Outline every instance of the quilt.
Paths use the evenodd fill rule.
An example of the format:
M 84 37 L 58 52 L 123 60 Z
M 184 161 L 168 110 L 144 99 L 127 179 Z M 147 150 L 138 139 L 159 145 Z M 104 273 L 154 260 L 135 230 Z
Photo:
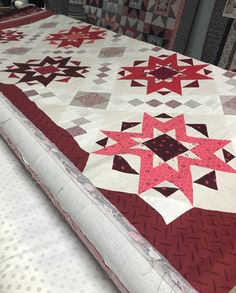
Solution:
M 50 164 L 45 161 L 40 164 L 30 161 L 34 146 L 30 136 L 35 136 L 43 144 L 54 159 L 63 162 L 64 169 L 74 178 L 80 178 L 87 193 L 97 199 L 113 220 L 120 222 L 122 234 L 127 232 L 137 250 L 148 256 L 149 265 L 166 272 L 158 289 L 149 282 L 148 292 L 228 292 L 236 286 L 236 199 L 236 152 L 236 115 L 236 74 L 165 49 L 124 36 L 83 22 L 58 15 L 51 15 L 44 19 L 20 26 L 0 27 L 0 73 L 1 111 L 6 108 L 17 117 L 14 124 L 1 112 L 1 131 L 6 138 L 15 141 L 14 148 L 21 154 L 22 143 L 26 146 L 25 159 L 29 164 L 34 165 L 33 172 L 42 174 L 40 180 L 47 182 L 53 171 Z M 74 204 L 81 194 L 70 192 L 73 210 L 79 219 L 83 215 L 89 223 L 93 219 L 92 231 L 100 222 L 99 217 L 91 219 L 84 213 L 78 214 L 80 207 Z M 51 182 L 52 200 L 60 210 L 60 201 L 66 201 L 61 192 L 55 182 Z M 26 139 L 14 129 L 17 123 L 25 123 L 30 134 Z M 129 280 L 125 280 L 115 271 L 117 279 L 129 292 Z M 119 265 L 124 269 L 135 262 L 132 252 L 128 260 Z M 141 277 L 138 292 L 143 292 L 147 270 Z M 129 276 L 136 278 L 135 268 L 129 271 Z M 71 215 L 61 208 L 68 219 Z M 100 238 L 108 238 L 101 231 Z M 161 287 L 165 282 L 165 290 Z M 114 242 L 114 247 L 120 243 Z
M 198 2 L 198 0 L 161 0 L 157 1 L 153 0 L 111 0 L 99 1 L 87 0 L 85 3 L 85 12 L 88 22 L 103 27 L 108 28 L 114 31 L 137 39 L 180 52 L 184 52 L 185 48 L 191 28 Z

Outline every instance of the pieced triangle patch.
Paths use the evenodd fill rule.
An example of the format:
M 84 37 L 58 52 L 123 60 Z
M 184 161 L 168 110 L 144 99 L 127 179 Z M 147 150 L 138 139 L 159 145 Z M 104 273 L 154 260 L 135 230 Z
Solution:
M 120 172 L 131 174 L 138 174 L 129 164 L 123 157 L 116 155 L 115 156 L 113 161 L 113 165 L 112 169 Z
M 66 77 L 68 78 L 59 79 L 61 80 L 55 80 L 58 82 L 63 82 L 67 83 L 70 79 L 70 77 Z
M 181 59 L 180 61 L 184 62 L 188 64 L 193 65 L 193 60 L 190 58 L 186 59 Z
M 38 83 L 32 82 L 27 82 L 27 83 L 29 86 L 36 85 Z
M 78 66 L 82 63 L 80 61 L 71 61 L 72 64 L 73 62 L 73 64 Z
M 105 147 L 107 143 L 108 139 L 108 137 L 105 138 L 100 140 L 96 142 L 97 144 L 103 147 Z
M 158 91 L 158 93 L 162 95 L 166 95 L 170 93 L 170 91 Z
M 134 127 L 140 124 L 142 122 L 123 122 L 122 124 L 121 131 L 123 131 L 130 128 Z
M 168 197 L 174 193 L 178 190 L 177 188 L 167 187 L 155 187 L 152 189 L 154 189 L 159 192 L 166 197 Z
M 212 189 L 217 190 L 218 190 L 216 179 L 216 175 L 215 171 L 213 171 L 205 175 L 199 179 L 193 182 L 195 182 L 196 183 Z
M 205 69 L 204 68 L 204 72 L 207 76 L 208 75 L 211 73 L 212 73 L 212 71 Z
M 16 74 L 12 73 L 9 75 L 9 78 L 19 78 Z
M 207 126 L 204 124 L 187 124 L 187 126 L 191 127 L 199 132 L 205 136 L 208 137 L 208 133 Z
M 159 118 L 172 118 L 174 117 L 167 115 L 169 114 L 162 113 L 154 117 Z
M 125 70 L 121 71 L 118 73 L 123 76 L 125 76 Z
M 236 157 L 234 155 L 227 151 L 228 150 L 223 149 L 223 153 L 226 164 L 227 163 L 234 159 Z
M 134 87 L 143 87 L 145 86 L 141 84 L 133 80 L 132 79 L 131 86 Z
M 145 62 L 146 61 L 135 61 L 134 64 L 134 66 L 136 66 Z
M 190 88 L 195 87 L 197 87 L 195 88 L 199 87 L 199 83 L 196 79 L 196 81 L 192 82 L 189 84 L 183 87 L 187 88 L 185 87 L 192 87 Z

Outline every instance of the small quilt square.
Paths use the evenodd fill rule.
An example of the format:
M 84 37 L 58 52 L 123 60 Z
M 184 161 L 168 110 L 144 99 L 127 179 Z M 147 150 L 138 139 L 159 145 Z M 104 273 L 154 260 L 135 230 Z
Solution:
M 118 57 L 122 57 L 125 51 L 125 47 L 106 47 L 102 48 L 98 56 L 100 58 Z
M 39 28 L 40 29 L 48 29 L 56 27 L 58 23 L 56 22 L 51 22 L 47 23 L 43 23 Z
M 106 109 L 109 102 L 110 96 L 112 94 L 106 93 L 88 92 L 78 92 L 74 98 L 71 103 L 71 105 L 80 107 L 84 107 L 100 109 Z
M 86 133 L 86 131 L 79 126 L 75 126 L 73 127 L 72 127 L 66 130 L 73 136 L 73 137 L 81 135 Z
M 223 109 L 225 115 L 236 115 L 236 96 L 221 96 L 221 101 Z
M 24 55 L 29 52 L 32 48 L 18 47 L 12 47 L 14 48 L 10 48 L 3 52 L 3 54 L 19 55 Z

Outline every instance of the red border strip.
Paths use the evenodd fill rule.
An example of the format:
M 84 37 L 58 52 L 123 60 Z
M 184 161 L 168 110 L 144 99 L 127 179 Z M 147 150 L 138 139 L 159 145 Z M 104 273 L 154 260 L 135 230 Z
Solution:
M 40 9 L 41 8 L 29 6 L 21 10 L 17 10 L 10 14 L 10 15 L 3 17 L 0 21 L 0 29 L 7 29 L 23 25 L 25 25 L 44 19 L 54 15 L 54 13 L 49 11 Z
M 23 113 L 25 117 L 29 119 L 52 143 L 54 143 L 61 152 L 82 172 L 86 165 L 89 155 L 89 154 L 82 149 L 74 139 L 67 131 L 60 127 L 55 124 L 44 112 L 39 109 L 35 103 L 31 102 L 27 96 L 16 86 L 7 84 L 0 83 L 0 90 L 15 107 Z

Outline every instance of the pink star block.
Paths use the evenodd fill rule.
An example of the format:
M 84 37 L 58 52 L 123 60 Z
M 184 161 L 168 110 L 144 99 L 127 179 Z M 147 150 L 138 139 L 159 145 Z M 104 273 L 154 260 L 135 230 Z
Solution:
M 184 115 L 180 115 L 165 122 L 163 122 L 145 113 L 144 113 L 141 133 L 135 132 L 102 131 L 106 136 L 116 141 L 115 144 L 105 147 L 95 152 L 96 154 L 110 156 L 121 154 L 128 154 L 138 156 L 140 157 L 140 172 L 138 192 L 140 194 L 156 186 L 165 181 L 169 181 L 179 188 L 193 205 L 193 187 L 192 176 L 190 166 L 196 166 L 224 172 L 236 173 L 234 169 L 215 155 L 215 152 L 231 142 L 228 140 L 223 140 L 206 138 L 192 137 L 187 135 L 186 130 Z M 166 161 L 155 167 L 153 165 L 153 161 L 155 153 L 151 150 L 139 148 L 139 143 L 135 139 L 140 138 L 150 140 L 155 138 L 154 133 L 155 128 L 165 134 L 173 130 L 176 132 L 176 139 L 178 142 L 189 143 L 196 146 L 191 149 L 191 152 L 196 155 L 196 158 L 191 158 L 183 156 L 182 153 L 176 155 L 178 163 L 178 170 L 173 169 Z M 166 150 L 169 151 L 168 147 Z

